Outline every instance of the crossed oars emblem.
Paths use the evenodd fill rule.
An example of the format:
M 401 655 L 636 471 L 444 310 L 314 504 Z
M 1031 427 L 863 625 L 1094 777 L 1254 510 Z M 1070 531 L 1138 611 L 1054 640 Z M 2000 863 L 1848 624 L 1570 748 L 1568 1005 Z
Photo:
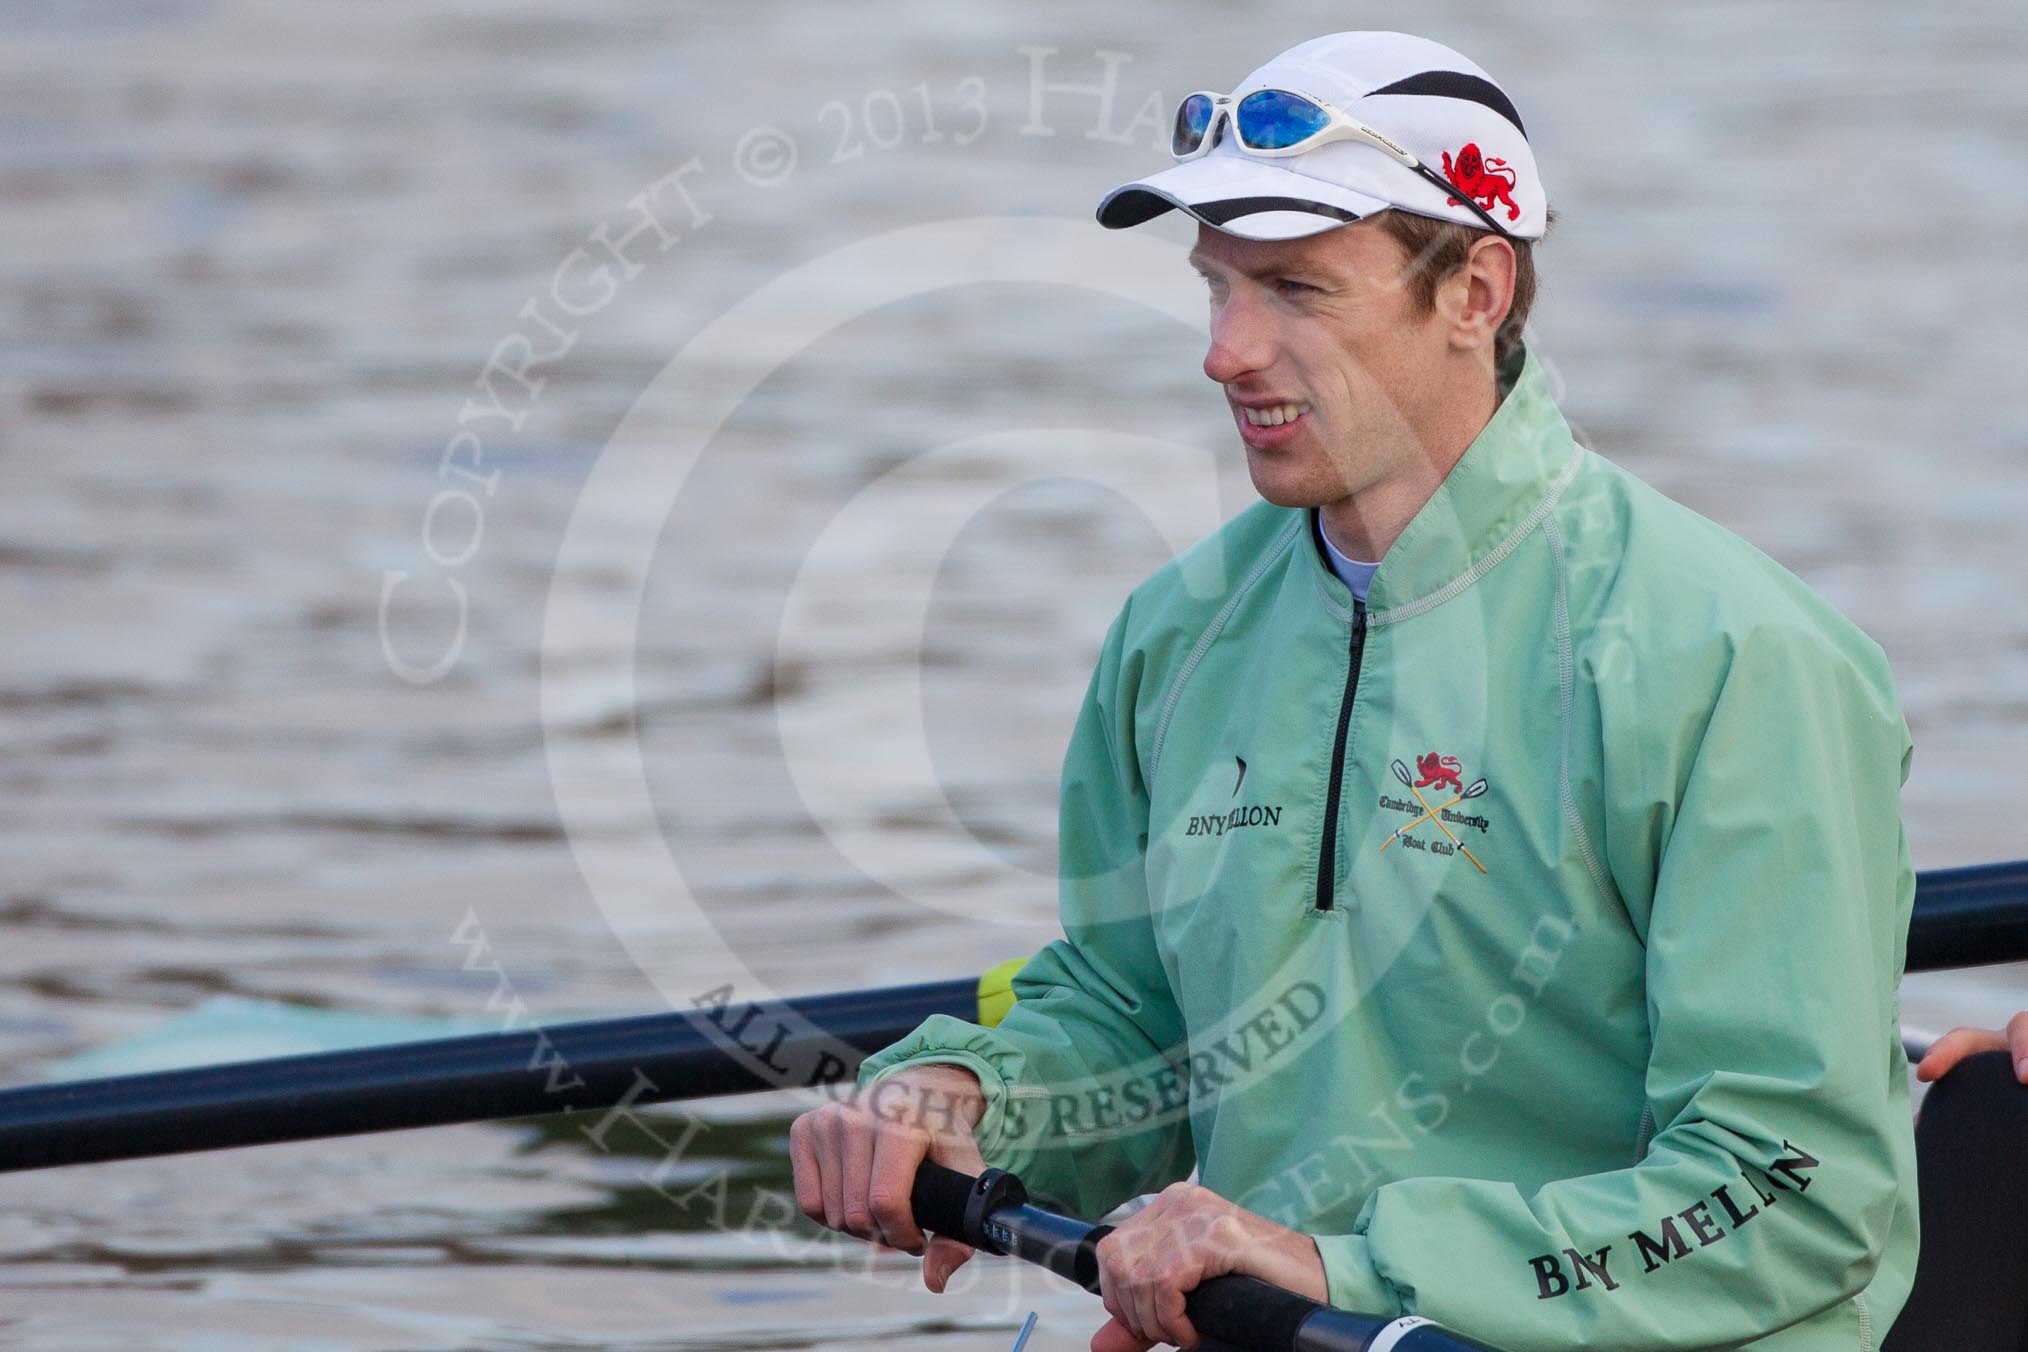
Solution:
M 1482 795 L 1489 787 L 1486 778 L 1477 779 L 1463 789 L 1453 799 L 1432 808 L 1415 786 L 1411 773 L 1401 760 L 1397 759 L 1390 764 L 1394 775 L 1414 796 L 1424 809 L 1424 814 L 1390 833 L 1380 848 L 1383 852 L 1395 839 L 1406 836 L 1412 829 L 1425 821 L 1434 822 L 1459 850 L 1484 874 L 1488 872 L 1484 866 L 1438 816 L 1440 812 L 1460 802 Z

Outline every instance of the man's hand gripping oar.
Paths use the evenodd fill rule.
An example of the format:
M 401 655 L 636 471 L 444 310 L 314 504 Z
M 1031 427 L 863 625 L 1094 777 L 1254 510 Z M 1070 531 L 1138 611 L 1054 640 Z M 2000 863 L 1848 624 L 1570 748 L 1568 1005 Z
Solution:
M 977 1078 L 968 1070 L 952 1065 L 914 1066 L 867 1086 L 846 1099 L 803 1114 L 791 1124 L 790 1149 L 798 1207 L 809 1219 L 854 1236 L 924 1258 L 923 1277 L 929 1291 L 941 1293 L 953 1272 L 974 1254 L 972 1247 L 943 1236 L 928 1237 L 917 1224 L 911 1206 L 911 1191 L 919 1167 L 925 1159 L 968 1175 L 978 1175 L 985 1166 L 972 1132 L 986 1108 Z

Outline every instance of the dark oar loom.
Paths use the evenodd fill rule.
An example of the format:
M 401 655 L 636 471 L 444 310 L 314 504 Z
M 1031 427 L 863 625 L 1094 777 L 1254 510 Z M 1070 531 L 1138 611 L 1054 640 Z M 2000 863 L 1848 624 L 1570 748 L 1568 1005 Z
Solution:
M 931 1013 L 978 1018 L 981 992 L 976 980 L 960 980 L 668 1013 L 0 1090 L 0 1172 L 482 1120 L 507 1119 L 834 1082 L 853 1076 L 862 1057 L 901 1038 Z M 1926 872 L 1920 880 L 1908 950 L 1909 971 L 1935 970 L 2028 959 L 2028 861 Z
M 620 1018 L 0 1090 L 0 1172 L 465 1122 L 576 1112 L 601 1113 L 613 1107 L 829 1083 L 852 1075 L 865 1055 L 898 1040 L 934 1013 L 974 1019 L 979 1010 L 978 982 L 966 979 L 778 1001 L 720 1005 L 692 1011 Z

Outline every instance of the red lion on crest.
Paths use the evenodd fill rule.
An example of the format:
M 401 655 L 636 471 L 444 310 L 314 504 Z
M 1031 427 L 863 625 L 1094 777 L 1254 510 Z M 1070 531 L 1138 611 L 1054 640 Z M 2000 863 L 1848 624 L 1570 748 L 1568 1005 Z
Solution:
M 1505 204 L 1509 221 L 1517 220 L 1520 213 L 1510 194 L 1516 182 L 1516 173 L 1503 159 L 1483 156 L 1476 143 L 1466 143 L 1459 152 L 1455 164 L 1448 150 L 1442 153 L 1445 177 L 1461 192 L 1478 201 L 1481 206 L 1490 209 L 1497 203 Z M 1447 198 L 1446 205 L 1462 205 L 1458 198 Z
M 1456 757 L 1441 756 L 1434 751 L 1416 758 L 1417 768 L 1421 776 L 1414 787 L 1418 789 L 1432 786 L 1446 788 L 1454 792 L 1462 792 L 1461 763 Z

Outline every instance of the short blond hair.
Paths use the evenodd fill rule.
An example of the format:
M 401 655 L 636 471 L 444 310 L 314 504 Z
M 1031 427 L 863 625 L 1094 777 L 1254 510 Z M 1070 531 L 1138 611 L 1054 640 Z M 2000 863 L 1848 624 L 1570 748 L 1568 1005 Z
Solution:
M 1392 208 L 1371 218 L 1404 249 L 1410 264 L 1404 276 L 1412 302 L 1421 314 L 1433 312 L 1438 287 L 1463 264 L 1472 245 L 1490 231 Z M 1519 342 L 1537 293 L 1537 276 L 1532 253 L 1533 240 L 1512 239 L 1516 263 L 1514 293 L 1509 310 L 1495 335 L 1495 361 L 1501 364 Z M 1545 231 L 1557 221 L 1554 209 L 1548 211 Z

